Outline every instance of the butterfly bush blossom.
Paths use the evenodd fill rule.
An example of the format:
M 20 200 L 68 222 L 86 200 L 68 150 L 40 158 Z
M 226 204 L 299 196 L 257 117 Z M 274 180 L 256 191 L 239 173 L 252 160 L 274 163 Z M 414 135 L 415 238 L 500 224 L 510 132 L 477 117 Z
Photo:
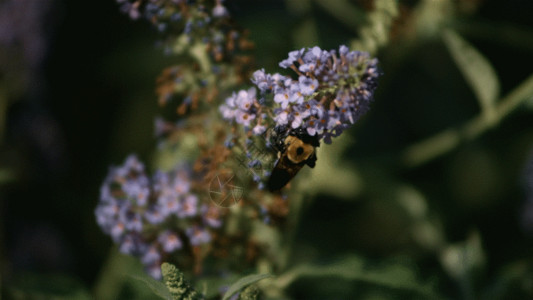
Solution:
M 330 144 L 332 138 L 338 136 L 367 112 L 375 90 L 379 73 L 377 67 L 377 60 L 370 57 L 367 52 L 351 51 L 345 46 L 340 46 L 338 53 L 334 50 L 328 51 L 323 50 L 318 47 L 297 50 L 289 53 L 289 57 L 279 64 L 282 68 L 291 69 L 298 75 L 297 79 L 276 73 L 272 74 L 266 73 L 263 69 L 256 71 L 253 75 L 252 82 L 257 86 L 247 90 L 242 90 L 227 98 L 224 104 L 220 106 L 220 111 L 224 119 L 233 121 L 244 126 L 246 132 L 250 132 L 254 135 L 262 135 L 268 127 L 285 126 L 295 129 L 303 129 L 311 136 L 317 136 L 318 140 Z
M 121 167 L 112 167 L 101 188 L 100 201 L 95 211 L 97 222 L 104 232 L 109 235 L 119 246 L 119 250 L 123 253 L 139 257 L 149 273 L 156 278 L 161 278 L 160 269 L 161 262 L 175 252 L 209 244 L 212 239 L 212 231 L 222 226 L 222 220 L 219 210 L 215 207 L 200 203 L 199 199 L 192 191 L 191 172 L 186 166 L 179 166 L 168 172 L 157 171 L 151 179 L 146 174 L 144 165 L 132 154 Z
M 135 20 L 143 18 L 151 22 L 167 39 L 167 43 L 181 36 L 186 44 L 193 44 L 194 41 L 200 41 L 208 46 L 210 52 L 216 61 L 220 61 L 231 52 L 238 48 L 242 47 L 242 33 L 233 26 L 229 12 L 223 4 L 224 0 L 207 1 L 205 0 L 189 1 L 183 0 L 116 0 L 120 6 L 120 10 L 128 15 L 131 19 Z M 172 47 L 172 43 L 167 45 L 167 53 L 173 52 Z

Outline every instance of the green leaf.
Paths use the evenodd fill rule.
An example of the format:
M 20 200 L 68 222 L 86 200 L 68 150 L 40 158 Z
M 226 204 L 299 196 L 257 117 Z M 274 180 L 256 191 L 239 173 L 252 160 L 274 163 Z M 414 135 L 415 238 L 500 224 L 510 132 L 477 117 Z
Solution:
M 325 10 L 349 28 L 351 29 L 355 29 L 363 25 L 366 20 L 366 14 L 360 9 L 347 0 L 315 0 L 315 3 Z
M 468 237 L 466 241 L 457 244 L 451 245 L 443 249 L 440 254 L 440 261 L 445 271 L 453 278 L 457 281 L 463 293 L 464 299 L 472 299 L 475 294 L 475 288 L 474 284 L 477 273 L 485 267 L 486 260 L 484 251 L 483 251 L 481 238 L 478 232 L 473 231 Z
M 355 196 L 362 192 L 363 186 L 362 176 L 359 174 L 358 169 L 351 165 L 346 163 L 346 161 L 342 159 L 347 147 L 353 142 L 349 136 L 344 135 L 337 138 L 336 142 L 317 149 L 320 162 L 313 170 L 304 171 L 310 173 L 307 180 L 302 180 L 298 182 L 298 189 L 311 195 L 315 195 L 321 193 L 326 193 L 344 199 L 356 200 Z
M 93 295 L 94 299 L 120 299 L 125 290 L 130 290 L 138 297 L 135 299 L 152 299 L 157 297 L 147 285 L 140 284 L 134 277 L 142 277 L 147 276 L 140 261 L 134 257 L 120 253 L 116 247 L 113 247 L 106 261 L 102 267 L 99 275 L 93 287 Z
M 30 272 L 15 274 L 10 285 L 6 287 L 6 294 L 7 298 L 16 300 L 21 299 L 71 299 L 88 300 L 92 298 L 88 291 L 80 281 L 70 274 L 42 274 Z
M 293 29 L 292 38 L 294 42 L 296 47 L 310 47 L 320 39 L 318 32 L 318 27 L 317 23 L 315 19 L 311 17 L 308 17 L 302 21 L 301 24 Z
M 263 279 L 268 278 L 273 276 L 270 274 L 253 274 L 241 278 L 233 284 L 232 284 L 224 295 L 222 299 L 222 300 L 226 300 L 228 299 L 236 293 L 250 285 Z
M 517 298 L 517 291 L 516 287 L 526 287 L 531 277 L 529 274 L 531 274 L 532 267 L 531 262 L 524 260 L 520 260 L 506 265 L 500 270 L 496 274 L 490 282 L 483 291 L 480 299 L 487 299 L 491 300 Z
M 426 299 L 433 299 L 438 298 L 430 284 L 420 282 L 417 277 L 413 268 L 405 264 L 395 262 L 391 262 L 371 267 L 359 257 L 351 255 L 329 264 L 303 264 L 288 271 L 277 279 L 273 285 L 282 290 L 286 288 L 298 279 L 303 278 L 314 278 L 318 280 L 334 277 L 345 280 L 356 281 L 380 288 L 385 288 L 404 291 L 422 296 Z
M 470 44 L 453 31 L 449 30 L 444 30 L 444 37 L 445 43 L 457 65 L 476 96 L 481 107 L 483 115 L 491 120 L 495 115 L 494 109 L 496 101 L 499 97 L 500 85 L 495 71 L 489 61 L 478 51 Z
M 148 286 L 154 293 L 155 294 L 163 299 L 168 300 L 172 300 L 171 294 L 170 293 L 167 287 L 163 283 L 152 278 L 148 276 L 131 276 L 131 278 L 135 279 L 142 282 Z
M 0 184 L 5 184 L 15 180 L 16 178 L 12 170 L 5 168 L 4 169 L 0 169 Z
M 237 281 L 239 277 L 235 273 L 231 273 L 228 275 L 223 277 L 217 276 L 203 277 L 196 281 L 195 289 L 203 294 L 206 299 L 214 298 L 220 295 L 219 286 L 229 286 L 233 282 Z
M 333 276 L 350 279 L 354 276 L 353 275 L 363 268 L 363 262 L 359 257 L 351 256 L 339 260 L 331 264 L 323 265 L 308 263 L 297 266 L 288 271 L 283 275 L 278 278 L 277 283 L 280 286 L 284 288 L 290 285 L 297 279 L 301 277 L 312 277 Z
M 361 16 L 355 16 L 352 11 L 353 18 L 362 20 L 366 23 L 356 26 L 358 33 L 358 39 L 352 41 L 350 48 L 355 50 L 366 51 L 372 54 L 376 53 L 378 49 L 388 44 L 390 34 L 390 30 L 394 20 L 399 15 L 398 1 L 394 0 L 374 0 L 374 9 Z M 321 3 L 330 10 L 329 5 L 329 1 L 322 0 Z M 335 10 L 341 10 L 345 8 L 337 8 Z M 345 15 L 346 11 L 341 14 Z M 340 1 L 344 3 L 348 1 Z

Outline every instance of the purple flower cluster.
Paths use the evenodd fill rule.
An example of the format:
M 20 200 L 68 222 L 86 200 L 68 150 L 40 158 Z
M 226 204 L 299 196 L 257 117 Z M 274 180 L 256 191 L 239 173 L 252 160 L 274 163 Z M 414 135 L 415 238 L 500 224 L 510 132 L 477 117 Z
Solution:
M 221 215 L 217 207 L 201 204 L 197 196 L 192 191 L 190 172 L 186 167 L 178 167 L 168 172 L 157 171 L 151 180 L 147 177 L 144 165 L 132 154 L 121 167 L 112 167 L 101 188 L 100 201 L 95 211 L 97 222 L 104 232 L 110 236 L 123 253 L 140 257 L 149 274 L 156 278 L 161 278 L 159 268 L 162 261 L 166 256 L 186 247 L 198 246 L 209 243 L 211 239 L 211 230 L 222 227 Z
M 160 31 L 178 35 L 183 34 L 187 35 L 189 39 L 198 39 L 212 46 L 214 53 L 223 53 L 225 46 L 223 45 L 231 40 L 235 43 L 239 39 L 239 34 L 235 31 L 228 31 L 227 23 L 230 17 L 228 10 L 223 4 L 224 0 L 208 1 L 162 0 L 116 0 L 120 5 L 120 10 L 125 13 L 135 20 L 143 17 L 152 23 Z
M 367 112 L 375 90 L 379 73 L 377 69 L 377 60 L 371 58 L 367 52 L 351 51 L 345 46 L 340 46 L 338 53 L 334 50 L 328 51 L 322 50 L 318 47 L 293 51 L 289 53 L 289 57 L 281 62 L 280 66 L 284 68 L 290 68 L 298 74 L 298 80 L 279 74 L 269 74 L 262 70 L 256 71 L 253 75 L 252 81 L 257 87 L 260 93 L 258 98 L 254 89 L 239 92 L 227 99 L 225 104 L 220 107 L 220 111 L 225 119 L 235 121 L 248 129 L 253 128 L 253 133 L 257 135 L 263 133 L 266 124 L 273 126 L 289 126 L 294 129 L 303 128 L 311 136 L 317 136 L 326 143 L 331 143 L 331 138 L 338 136 L 347 128 L 356 122 L 363 114 Z
M 168 21 L 178 21 L 182 19 L 179 10 L 180 5 L 187 5 L 185 0 L 115 0 L 120 6 L 121 11 L 128 14 L 134 20 L 144 17 L 149 20 L 161 24 L 163 24 Z
M 252 129 L 255 135 L 260 135 L 266 131 L 266 125 L 263 121 L 266 117 L 266 115 L 260 113 L 262 108 L 256 97 L 256 88 L 251 88 L 248 90 L 241 90 L 226 99 L 225 104 L 221 105 L 219 109 L 223 117 L 228 120 L 234 120 L 238 123 L 243 125 L 247 131 L 250 128 L 251 124 L 255 124 Z
M 144 17 L 155 24 L 160 31 L 165 31 L 169 24 L 180 24 L 185 33 L 190 33 L 195 27 L 202 28 L 214 18 L 221 18 L 230 16 L 225 8 L 219 0 L 210 11 L 204 5 L 195 3 L 190 3 L 184 0 L 116 0 L 120 5 L 120 10 L 128 15 L 135 20 Z M 191 11 L 195 11 L 189 16 L 183 13 L 189 14 Z

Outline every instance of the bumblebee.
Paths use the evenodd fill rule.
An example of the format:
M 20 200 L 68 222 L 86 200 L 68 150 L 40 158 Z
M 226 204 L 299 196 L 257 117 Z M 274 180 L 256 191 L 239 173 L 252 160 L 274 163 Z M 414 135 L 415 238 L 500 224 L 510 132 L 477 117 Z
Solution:
M 278 160 L 272 171 L 267 183 L 267 187 L 271 192 L 280 190 L 299 172 L 305 164 L 312 168 L 315 166 L 317 158 L 316 155 L 316 147 L 319 147 L 319 141 L 317 137 L 308 135 L 303 128 L 294 129 L 290 129 L 286 126 L 278 126 L 274 128 L 270 138 L 271 143 L 278 152 Z

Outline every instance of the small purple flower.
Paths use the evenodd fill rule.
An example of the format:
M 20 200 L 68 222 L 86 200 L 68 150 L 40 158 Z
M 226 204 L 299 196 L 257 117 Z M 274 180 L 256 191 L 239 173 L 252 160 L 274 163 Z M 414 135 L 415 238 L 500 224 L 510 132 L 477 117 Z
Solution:
M 284 125 L 288 124 L 289 120 L 289 116 L 287 112 L 287 111 L 284 110 L 280 112 L 277 112 L 274 118 L 275 122 L 279 125 Z
M 152 184 L 153 188 L 156 193 L 161 193 L 168 187 L 170 180 L 169 174 L 160 170 L 156 170 L 152 178 Z
M 232 96 L 226 98 L 225 102 L 227 106 L 228 107 L 234 109 L 237 107 L 236 101 L 237 95 L 234 91 L 232 94 Z
M 331 144 L 332 142 L 332 138 L 337 137 L 342 133 L 342 130 L 339 128 L 335 128 L 334 130 L 330 130 L 326 131 L 323 132 L 322 137 L 323 141 L 327 144 Z
M 121 253 L 131 255 L 137 255 L 146 251 L 147 245 L 143 242 L 138 234 L 126 234 L 122 240 L 120 241 L 119 250 Z
M 219 108 L 220 113 L 221 113 L 224 119 L 229 120 L 233 120 L 235 117 L 235 109 L 232 108 L 227 105 L 221 105 Z
M 303 55 L 303 59 L 304 63 L 299 66 L 299 70 L 304 73 L 311 72 L 313 72 L 317 66 L 317 63 L 321 57 L 322 53 L 322 51 L 319 47 L 315 47 L 308 49 L 308 51 Z
M 291 93 L 290 89 L 284 89 L 275 93 L 274 100 L 274 101 L 282 106 L 280 107 L 284 109 L 288 106 L 290 97 L 291 97 Z
M 254 174 L 253 177 L 253 181 L 257 183 L 259 183 L 261 181 L 261 177 L 257 174 Z
M 293 103 L 299 104 L 303 103 L 304 99 L 304 94 L 301 92 L 300 87 L 299 85 L 295 83 L 291 83 L 290 88 L 289 86 L 290 91 L 290 95 L 289 102 L 293 104 L 295 104 Z
M 247 127 L 250 127 L 250 122 L 256 118 L 255 114 L 251 114 L 247 112 L 241 111 L 243 110 L 238 110 L 236 113 L 236 119 L 237 123 L 241 124 Z
M 174 252 L 174 251 L 182 248 L 182 242 L 178 235 L 175 233 L 168 230 L 166 230 L 159 235 L 158 240 L 162 247 L 165 252 L 170 253 Z
M 343 101 L 336 107 L 338 107 L 338 111 L 340 116 L 340 121 L 344 124 L 354 124 L 357 119 L 357 116 L 353 110 L 353 108 L 349 105 L 348 101 Z
M 246 127 L 250 127 L 250 122 L 256 118 L 256 110 L 255 105 L 257 105 L 256 92 L 256 88 L 251 88 L 248 90 L 242 90 L 237 93 L 226 99 L 226 104 L 219 107 L 219 110 L 222 115 L 224 119 L 231 120 L 235 120 L 238 124 L 242 124 Z
M 346 46 L 345 45 L 341 45 L 340 47 L 339 45 L 339 54 L 342 56 L 344 56 L 349 52 L 349 48 Z
M 311 113 L 309 114 L 317 118 L 321 118 L 323 116 L 324 112 L 324 110 L 322 106 L 314 99 L 311 99 L 303 103 L 304 107 Z
M 258 189 L 260 190 L 264 190 L 266 186 L 265 187 L 265 183 L 261 182 L 259 182 L 258 185 Z
M 275 88 L 279 87 L 284 88 L 284 87 L 289 85 L 285 84 L 288 82 L 290 84 L 291 79 L 278 73 L 276 73 L 272 75 L 271 78 L 274 83 L 274 92 L 276 92 Z
M 202 208 L 203 219 L 205 223 L 209 226 L 214 228 L 218 228 L 222 226 L 222 221 L 220 218 L 220 212 L 219 208 L 211 205 L 209 206 L 205 206 L 205 204 Z
M 107 184 L 108 179 L 104 180 L 107 181 L 101 186 L 100 191 L 100 201 L 103 202 L 109 202 L 114 200 L 114 198 L 112 195 L 110 187 L 110 184 Z
M 190 194 L 185 197 L 185 198 L 181 203 L 180 209 L 176 212 L 176 215 L 181 218 L 190 217 L 195 216 L 197 213 L 197 206 L 198 200 L 197 196 Z
M 115 241 L 119 241 L 124 233 L 125 233 L 125 225 L 124 223 L 119 221 L 114 224 L 113 225 L 111 228 L 110 234 L 113 240 Z
M 291 115 L 292 119 L 291 126 L 293 128 L 298 128 L 303 122 L 305 118 L 309 117 L 311 113 L 310 110 L 308 110 L 306 105 L 298 105 L 300 106 L 295 106 L 293 111 Z
M 131 19 L 135 20 L 139 18 L 140 18 L 141 14 L 138 9 L 138 5 L 135 5 L 129 2 L 122 2 L 122 4 L 120 8 L 121 12 L 126 13 L 128 14 Z
M 167 196 L 163 196 L 159 197 L 158 202 L 159 206 L 162 210 L 162 213 L 167 216 L 171 214 L 177 213 L 182 209 L 182 205 L 181 204 L 178 200 L 176 196 L 169 195 Z
M 256 92 L 255 88 L 250 88 L 248 91 L 242 90 L 238 92 L 236 100 L 236 103 L 241 110 L 246 111 L 250 111 L 252 108 L 255 101 L 256 93 Z
M 263 134 L 266 130 L 266 126 L 259 124 L 257 124 L 253 129 L 253 134 L 255 135 L 259 135 Z
M 211 236 L 207 230 L 198 226 L 194 226 L 186 229 L 186 234 L 189 238 L 191 245 L 196 246 L 203 244 L 209 243 L 211 240 Z
M 329 117 L 328 113 L 323 113 L 321 118 L 317 119 L 317 129 L 321 132 L 325 130 L 327 130 L 327 128 Z
M 118 216 L 119 212 L 120 212 L 123 201 L 115 200 L 116 199 L 111 199 L 104 203 L 99 204 L 95 210 L 95 214 L 97 218 L 97 223 L 103 228 L 108 228 L 112 225 L 114 225 L 115 220 Z
M 259 160 L 255 159 L 253 160 L 248 163 L 248 167 L 253 169 L 257 168 L 261 166 L 261 162 Z
M 310 136 L 316 136 L 319 130 L 318 127 L 318 121 L 314 118 L 310 118 L 305 122 L 304 127 L 305 127 L 307 132 Z
M 179 195 L 185 194 L 189 192 L 190 190 L 190 182 L 187 178 L 180 176 L 176 176 L 173 183 L 173 190 Z
M 159 251 L 156 246 L 153 245 L 148 248 L 141 258 L 141 261 L 146 265 L 152 264 L 160 261 L 161 257 L 161 255 Z
M 175 12 L 177 13 L 173 13 L 170 18 L 171 21 L 173 22 L 177 22 L 177 21 L 181 20 L 182 16 L 179 12 Z
M 165 220 L 168 215 L 168 211 L 164 209 L 162 205 L 156 204 L 158 205 L 153 205 L 148 208 L 148 210 L 146 210 L 144 214 L 144 218 L 151 224 L 156 225 L 161 223 Z
M 337 111 L 333 110 L 335 111 L 330 110 L 328 113 L 328 122 L 326 128 L 326 129 L 331 131 L 332 129 L 341 124 L 341 114 Z
M 149 265 L 145 267 L 145 272 L 151 276 L 153 278 L 157 280 L 160 280 L 162 277 L 161 271 L 161 267 L 159 262 L 154 262 L 156 263 L 149 264 Z
M 167 28 L 167 24 L 165 23 L 160 23 L 157 25 L 157 29 L 161 32 L 164 32 Z
M 299 86 L 300 90 L 303 95 L 310 95 L 314 93 L 317 88 L 318 88 L 319 84 L 318 80 L 308 77 L 304 76 L 300 76 L 299 79 Z
M 213 17 L 218 18 L 228 17 L 229 15 L 229 13 L 226 8 L 222 4 L 218 3 L 213 9 L 212 13 Z
M 161 117 L 157 117 L 155 118 L 154 119 L 154 134 L 157 138 L 158 137 L 162 136 L 169 132 L 174 128 L 174 124 L 168 122 Z
M 192 31 L 194 27 L 194 24 L 192 20 L 187 20 L 186 25 L 185 23 L 185 27 L 183 31 L 185 34 L 189 35 Z
M 129 211 L 122 215 L 120 219 L 124 226 L 128 231 L 139 232 L 141 232 L 143 228 L 142 218 L 140 214 Z
M 292 65 L 299 59 L 300 59 L 305 50 L 305 48 L 302 48 L 302 49 L 289 52 L 289 55 L 288 59 L 286 59 L 279 63 L 279 66 L 283 68 L 288 68 Z
M 130 172 L 140 173 L 144 173 L 144 170 L 145 168 L 143 163 L 139 161 L 139 160 L 136 155 L 132 155 L 128 156 L 123 167 L 122 168 L 129 171 Z
M 271 90 L 274 84 L 274 82 L 270 74 L 266 74 L 263 68 L 259 70 L 255 71 L 252 76 L 252 81 L 259 89 L 261 93 L 266 93 L 266 92 Z
M 127 181 L 122 185 L 122 189 L 125 193 L 129 200 L 138 205 L 142 206 L 146 205 L 150 193 L 149 189 L 147 185 L 141 184 L 140 185 L 138 181 Z
M 235 144 L 233 140 L 233 138 L 234 137 L 230 136 L 224 141 L 225 148 L 226 146 L 229 150 L 230 149 L 235 146 Z

